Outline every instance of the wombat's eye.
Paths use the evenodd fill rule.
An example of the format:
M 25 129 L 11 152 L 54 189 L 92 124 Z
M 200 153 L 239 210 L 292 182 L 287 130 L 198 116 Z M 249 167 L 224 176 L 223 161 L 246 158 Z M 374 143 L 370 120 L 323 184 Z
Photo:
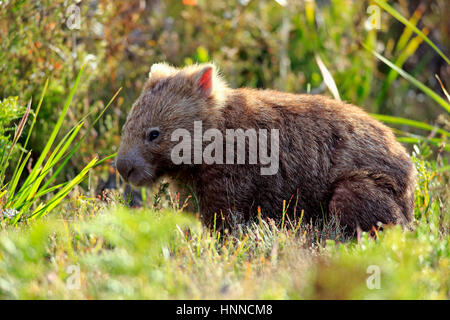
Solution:
M 154 140 L 158 137 L 160 132 L 159 129 L 152 129 L 148 132 L 147 136 L 147 140 L 149 141 L 153 141 Z

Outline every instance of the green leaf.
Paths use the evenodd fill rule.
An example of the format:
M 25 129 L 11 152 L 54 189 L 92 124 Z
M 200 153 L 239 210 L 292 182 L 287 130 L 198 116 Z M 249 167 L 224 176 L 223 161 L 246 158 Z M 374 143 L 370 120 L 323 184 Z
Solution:
M 449 132 L 440 128 L 421 122 L 404 118 L 385 115 L 377 114 L 371 114 L 371 116 L 383 122 L 394 124 L 404 125 L 421 129 L 429 131 L 435 131 L 441 134 L 446 136 L 450 136 Z
M 400 13 L 388 4 L 383 0 L 374 0 L 375 3 L 381 7 L 390 14 L 396 19 L 413 30 L 437 52 L 449 65 L 450 63 L 450 59 L 446 57 L 444 53 L 421 31 Z
M 369 50 L 366 46 L 362 45 L 367 49 L 373 53 L 377 58 L 393 69 L 399 74 L 418 88 L 444 108 L 448 112 L 450 112 L 450 104 L 448 103 L 436 93 L 431 89 L 410 75 L 402 69 L 398 67 L 390 61 L 378 53 L 373 50 Z

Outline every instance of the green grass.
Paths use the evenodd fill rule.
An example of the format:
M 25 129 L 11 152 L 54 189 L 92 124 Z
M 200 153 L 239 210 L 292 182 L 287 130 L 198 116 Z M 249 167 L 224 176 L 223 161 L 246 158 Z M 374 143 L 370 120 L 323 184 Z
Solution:
M 76 143 L 74 142 L 85 123 L 86 116 L 67 132 L 63 138 L 55 145 L 70 106 L 83 73 L 84 65 L 80 70 L 59 115 L 58 119 L 52 130 L 43 150 L 33 165 L 29 162 L 32 150 L 27 150 L 29 140 L 34 128 L 50 81 L 46 81 L 40 100 L 34 112 L 34 116 L 19 157 L 9 181 L 5 181 L 6 173 L 10 163 L 12 154 L 18 146 L 18 141 L 25 129 L 28 118 L 31 113 L 31 99 L 16 129 L 12 140 L 8 148 L 2 148 L 0 160 L 0 207 L 4 220 L 13 225 L 31 219 L 39 218 L 47 214 L 57 207 L 66 196 L 78 185 L 83 181 L 91 169 L 100 164 L 105 160 L 114 156 L 114 154 L 100 161 L 95 157 L 72 179 L 57 185 L 50 186 L 61 171 L 79 148 L 86 134 Z M 103 110 L 91 124 L 91 128 L 100 118 L 121 90 L 120 88 Z M 29 166 L 27 175 L 24 170 L 27 165 Z M 44 198 L 50 194 L 51 198 Z M 21 181 L 22 176 L 27 177 Z
M 450 64 L 450 60 L 432 41 L 420 30 L 410 21 L 407 19 L 400 13 L 388 4 L 387 4 L 385 0 L 374 0 L 375 3 L 380 6 L 385 10 L 392 16 L 406 26 L 414 31 L 420 37 L 430 45 L 441 57 L 441 58 L 445 60 L 447 64 Z
M 3 224 L 0 234 L 0 299 L 266 299 L 449 299 L 450 277 L 449 217 L 445 202 L 449 191 L 441 188 L 448 176 L 423 158 L 421 154 L 415 152 L 414 156 L 419 173 L 419 181 L 416 193 L 416 205 L 414 231 L 405 231 L 398 227 L 379 232 L 377 241 L 364 233 L 357 239 L 342 242 L 339 227 L 331 222 L 322 227 L 292 223 L 287 220 L 278 225 L 270 221 L 242 225 L 224 235 L 206 229 L 193 215 L 183 213 L 174 202 L 161 201 L 158 206 L 144 209 L 126 209 L 117 194 L 111 193 L 107 203 L 74 194 L 64 202 L 58 213 L 33 221 L 19 229 Z M 380 289 L 369 289 L 367 285 L 373 272 L 371 268 L 380 268 Z

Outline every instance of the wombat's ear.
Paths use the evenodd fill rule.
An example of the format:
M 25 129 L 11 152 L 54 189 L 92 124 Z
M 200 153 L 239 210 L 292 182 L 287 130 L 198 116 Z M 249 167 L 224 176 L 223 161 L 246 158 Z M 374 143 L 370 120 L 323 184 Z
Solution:
M 211 96 L 213 88 L 214 69 L 214 65 L 207 65 L 201 69 L 195 74 L 194 79 L 195 83 L 201 94 L 207 97 Z

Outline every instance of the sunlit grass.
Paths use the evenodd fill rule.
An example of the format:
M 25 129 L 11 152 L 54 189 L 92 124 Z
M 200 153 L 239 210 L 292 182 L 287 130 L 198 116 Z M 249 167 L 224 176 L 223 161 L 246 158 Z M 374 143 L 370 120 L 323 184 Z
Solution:
M 31 111 L 31 100 L 16 130 L 11 146 L 0 164 L 0 207 L 3 219 L 14 225 L 25 219 L 33 219 L 42 217 L 57 207 L 73 188 L 83 181 L 91 169 L 102 162 L 94 157 L 75 177 L 68 181 L 57 185 L 50 186 L 59 173 L 67 164 L 71 157 L 79 148 L 84 136 L 73 146 L 75 140 L 80 130 L 84 126 L 86 117 L 68 131 L 55 147 L 55 142 L 60 131 L 76 91 L 83 72 L 84 66 L 79 72 L 72 88 L 62 109 L 44 148 L 36 162 L 29 171 L 23 181 L 19 180 L 25 175 L 24 171 L 29 162 L 32 150 L 27 150 L 29 140 L 32 133 L 48 87 L 48 79 L 46 82 L 39 102 L 34 113 L 33 121 L 27 135 L 18 160 L 10 180 L 5 182 L 6 170 L 9 166 L 11 155 L 25 129 L 27 121 Z M 120 89 L 91 125 L 91 127 L 96 123 L 118 94 Z M 43 198 L 50 195 L 48 199 Z
M 450 64 L 450 59 L 432 42 L 426 34 L 417 28 L 415 24 L 411 21 L 407 19 L 400 13 L 391 6 L 384 0 L 374 0 L 374 2 L 385 10 L 396 19 L 415 32 L 420 37 L 430 45 L 441 57 L 445 60 L 447 64 Z

